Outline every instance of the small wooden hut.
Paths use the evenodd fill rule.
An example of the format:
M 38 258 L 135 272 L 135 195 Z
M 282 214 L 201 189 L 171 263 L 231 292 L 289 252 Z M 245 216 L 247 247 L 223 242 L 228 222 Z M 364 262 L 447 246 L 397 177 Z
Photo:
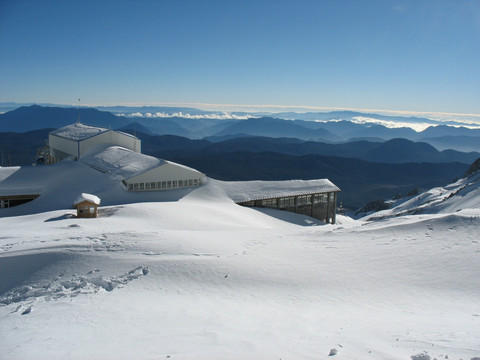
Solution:
M 78 196 L 76 200 L 74 201 L 73 205 L 77 210 L 77 217 L 82 218 L 96 218 L 98 215 L 98 207 L 100 204 L 100 198 L 91 194 L 83 193 Z

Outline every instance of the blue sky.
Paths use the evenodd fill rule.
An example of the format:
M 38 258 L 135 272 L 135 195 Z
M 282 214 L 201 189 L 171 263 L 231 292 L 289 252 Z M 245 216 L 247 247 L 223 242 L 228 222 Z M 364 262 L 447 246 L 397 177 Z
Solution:
M 243 105 L 308 106 L 314 108 L 347 108 L 480 114 L 480 0 L 453 0 L 309 1 L 303 0 L 281 1 L 206 1 L 166 0 L 150 1 L 0 0 L 0 101 L 75 104 L 79 97 L 84 105 L 137 104 L 185 104 L 199 107 L 203 104 Z

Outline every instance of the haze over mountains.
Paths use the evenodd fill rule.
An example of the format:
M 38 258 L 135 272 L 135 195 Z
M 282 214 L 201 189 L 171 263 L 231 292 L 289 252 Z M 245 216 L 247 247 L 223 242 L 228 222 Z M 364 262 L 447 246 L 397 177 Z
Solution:
M 344 111 L 337 111 L 325 113 L 280 113 L 267 115 L 263 113 L 230 113 L 206 111 L 189 108 L 148 107 L 142 108 L 111 107 L 115 112 L 103 111 L 92 108 L 50 107 L 31 105 L 18 108 L 0 115 L 0 124 L 4 132 L 22 132 L 46 128 L 56 128 L 70 124 L 79 120 L 87 124 L 117 129 L 125 127 L 132 127 L 134 123 L 145 133 L 160 135 L 177 135 L 193 139 L 208 138 L 215 141 L 233 137 L 256 136 L 296 138 L 306 140 L 329 142 L 343 142 L 362 139 L 378 141 L 382 141 L 399 138 L 430 143 L 441 144 L 440 151 L 449 148 L 461 151 L 480 151 L 480 146 L 476 140 L 480 135 L 480 128 L 474 129 L 460 126 L 440 125 L 438 121 L 422 118 L 390 116 Z M 407 124 L 414 126 L 419 123 L 431 125 L 424 130 L 418 132 L 407 126 L 401 126 Z M 391 127 L 384 126 L 377 122 L 383 122 Z
M 78 121 L 88 124 L 134 133 L 141 138 L 143 153 L 178 162 L 195 168 L 214 178 L 222 180 L 274 180 L 303 178 L 307 179 L 328 177 L 342 189 L 342 199 L 347 207 L 357 208 L 369 201 L 408 192 L 416 188 L 427 188 L 440 185 L 452 180 L 480 156 L 480 129 L 439 125 L 433 119 L 397 117 L 345 111 L 324 113 L 280 113 L 269 116 L 263 113 L 230 113 L 206 111 L 188 108 L 148 107 L 105 107 L 101 110 L 90 108 L 56 107 L 32 105 L 18 108 L 0 115 L 0 135 L 1 165 L 29 165 L 34 162 L 37 150 L 45 145 L 49 131 Z M 379 124 L 382 120 L 386 124 L 432 124 L 424 130 L 418 132 L 409 127 L 389 127 Z

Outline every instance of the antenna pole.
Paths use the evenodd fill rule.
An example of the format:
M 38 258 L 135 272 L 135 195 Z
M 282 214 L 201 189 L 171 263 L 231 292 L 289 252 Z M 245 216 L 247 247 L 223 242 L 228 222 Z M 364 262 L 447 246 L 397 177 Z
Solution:
M 80 114 L 80 97 L 78 100 L 78 116 L 77 123 L 79 124 L 81 123 Z

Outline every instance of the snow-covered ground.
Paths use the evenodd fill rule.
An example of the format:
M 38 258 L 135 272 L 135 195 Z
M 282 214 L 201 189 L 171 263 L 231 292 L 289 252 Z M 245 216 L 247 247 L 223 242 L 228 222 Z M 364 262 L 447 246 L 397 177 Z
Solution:
M 126 191 L 122 200 L 130 203 L 102 206 L 98 219 L 78 219 L 69 207 L 27 215 L 16 214 L 0 219 L 0 359 L 328 359 L 473 359 L 480 357 L 480 212 L 477 176 L 463 182 L 433 190 L 371 221 L 367 218 L 356 220 L 338 215 L 336 225 L 326 224 L 305 216 L 269 209 L 260 210 L 237 206 L 227 195 L 232 186 L 210 179 L 204 187 L 181 192 L 157 202 L 133 202 Z M 42 185 L 43 194 L 58 206 L 72 202 L 60 180 Z M 99 173 L 82 164 L 66 163 L 73 182 L 76 167 L 101 184 Z M 88 185 L 105 191 L 102 201 L 118 193 L 111 185 Z M 36 200 L 16 208 L 31 213 L 40 203 Z M 19 174 L 20 169 L 3 170 L 4 178 Z M 456 192 L 451 196 L 442 190 Z

